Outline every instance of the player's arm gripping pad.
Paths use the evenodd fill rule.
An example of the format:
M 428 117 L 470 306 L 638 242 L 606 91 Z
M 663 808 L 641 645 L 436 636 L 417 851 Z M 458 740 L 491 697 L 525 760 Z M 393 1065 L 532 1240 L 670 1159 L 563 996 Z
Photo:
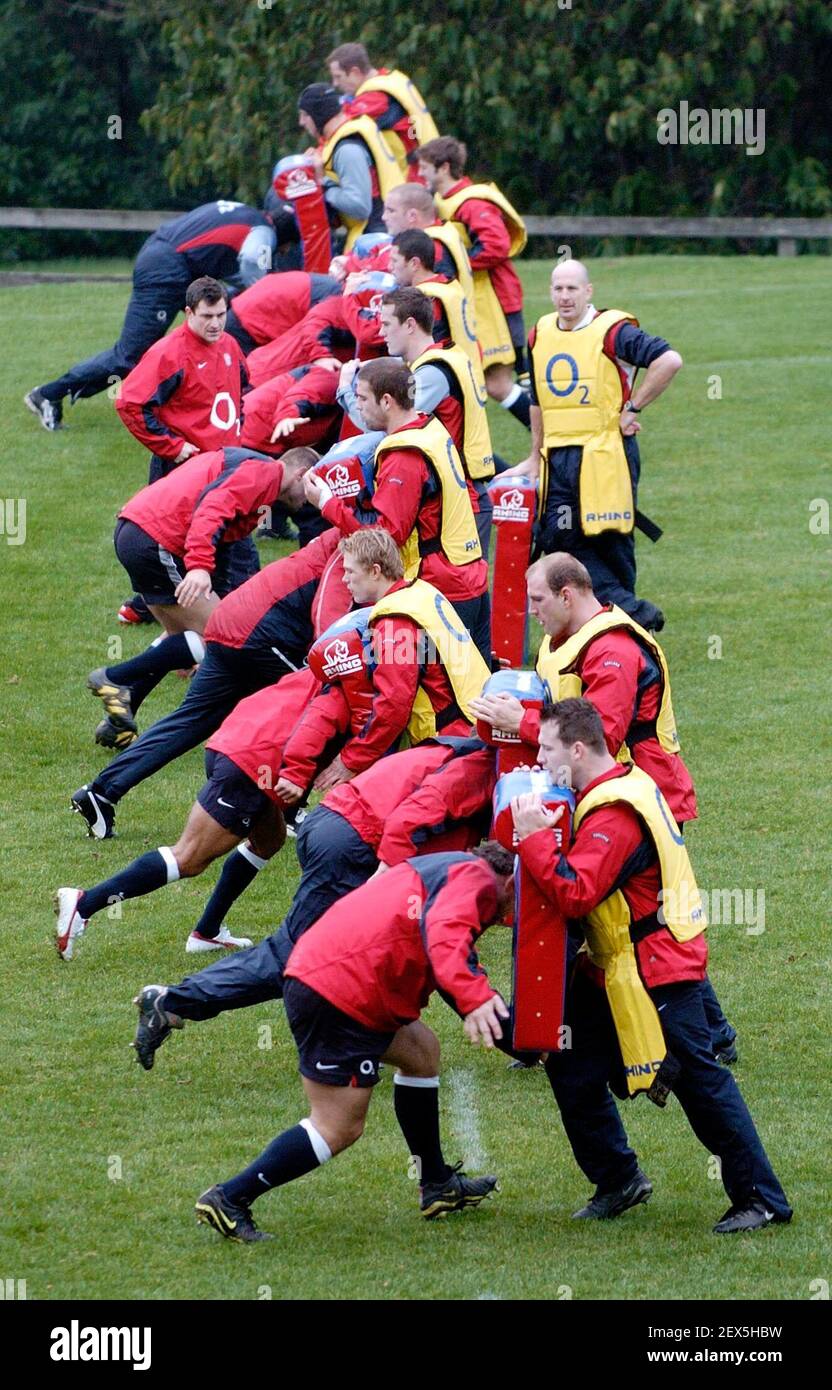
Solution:
M 502 670 L 492 674 L 483 688 L 483 696 L 509 694 L 518 699 L 526 710 L 540 710 L 549 696 L 548 686 L 534 671 Z M 498 777 L 517 768 L 521 763 L 530 766 L 536 761 L 537 748 L 523 743 L 519 735 L 496 729 L 479 718 L 476 723 L 477 735 L 488 745 L 497 749 L 497 773 Z
M 513 1049 L 519 1052 L 550 1052 L 559 1050 L 563 1040 L 562 1027 L 567 976 L 568 936 L 566 922 L 555 905 L 545 896 L 518 858 L 515 871 L 515 911 L 513 941 Z M 516 849 L 510 801 L 515 797 L 532 790 L 539 793 L 546 808 L 564 807 L 561 819 L 551 833 L 553 855 L 566 850 L 571 840 L 571 820 L 575 802 L 571 790 L 552 785 L 545 772 L 516 770 L 499 778 L 494 791 L 494 836 L 505 848 Z

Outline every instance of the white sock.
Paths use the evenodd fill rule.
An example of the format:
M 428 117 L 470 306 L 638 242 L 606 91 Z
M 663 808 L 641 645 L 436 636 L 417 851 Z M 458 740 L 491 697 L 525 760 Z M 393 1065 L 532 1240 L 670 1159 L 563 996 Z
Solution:
M 332 1152 L 325 1140 L 308 1118 L 300 1121 L 300 1126 L 305 1129 L 319 1163 L 322 1164 L 332 1158 Z
M 178 864 L 172 850 L 168 847 L 158 847 L 158 851 L 165 863 L 167 871 L 167 883 L 169 884 L 180 879 L 180 872 Z

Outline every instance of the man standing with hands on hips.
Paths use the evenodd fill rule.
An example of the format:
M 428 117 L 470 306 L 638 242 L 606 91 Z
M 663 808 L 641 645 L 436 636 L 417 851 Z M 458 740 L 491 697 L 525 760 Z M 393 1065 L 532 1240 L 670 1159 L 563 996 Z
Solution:
M 556 312 L 542 316 L 529 335 L 532 447 L 528 458 L 506 472 L 539 480 L 538 540 L 541 551 L 566 550 L 585 563 L 600 601 L 616 603 L 647 630 L 659 631 L 664 625 L 664 615 L 653 603 L 636 598 L 636 566 L 633 530 L 636 524 L 655 540 L 661 532 L 636 510 L 640 462 L 636 435 L 641 430 L 640 413 L 664 391 L 683 364 L 680 355 L 663 339 L 645 334 L 634 317 L 618 309 L 597 310 L 592 303 L 593 289 L 585 264 L 569 259 L 553 268 L 550 293 Z M 645 377 L 633 388 L 636 369 L 646 368 Z

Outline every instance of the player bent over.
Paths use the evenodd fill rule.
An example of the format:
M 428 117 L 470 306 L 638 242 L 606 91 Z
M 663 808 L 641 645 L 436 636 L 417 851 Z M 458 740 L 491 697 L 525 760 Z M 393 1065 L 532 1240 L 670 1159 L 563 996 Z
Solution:
M 200 876 L 214 860 L 239 847 L 227 860 L 222 875 L 195 929 L 188 936 L 185 948 L 189 953 L 252 946 L 250 939 L 233 937 L 224 923 L 225 913 L 269 859 L 281 849 L 287 835 L 281 806 L 269 783 L 265 789 L 252 771 L 247 746 L 255 741 L 251 717 L 246 718 L 246 707 L 267 702 L 270 711 L 271 761 L 279 761 L 281 754 L 279 726 L 285 738 L 319 684 L 308 670 L 288 674 L 282 681 L 248 698 L 228 717 L 205 753 L 207 779 L 194 802 L 178 843 L 143 854 L 124 869 L 89 890 L 63 886 L 55 893 L 54 906 L 57 917 L 56 945 L 62 960 L 71 960 L 76 940 L 82 935 L 91 916 L 118 901 L 143 896 L 182 878 Z M 229 737 L 221 737 L 227 725 Z
M 251 1205 L 261 1194 L 306 1174 L 360 1139 L 380 1061 L 396 1066 L 394 1109 L 410 1153 L 419 1162 L 421 1212 L 428 1219 L 478 1203 L 496 1188 L 496 1177 L 471 1179 L 444 1162 L 439 1132 L 439 1040 L 418 1018 L 436 988 L 464 1019 L 467 1037 L 491 1047 L 503 1037 L 500 1022 L 510 1012 L 491 985 L 475 954 L 475 944 L 486 928 L 510 913 L 513 900 L 513 856 L 491 841 L 471 853 L 443 853 L 410 860 L 373 879 L 332 906 L 295 946 L 285 970 L 284 1003 L 299 1055 L 300 1070 L 310 1109 L 309 1116 L 277 1137 L 245 1170 L 206 1191 L 196 1203 L 197 1217 L 228 1238 L 245 1243 L 263 1238 L 251 1217 Z M 141 1010 L 136 1049 L 144 1046 L 145 1015 Z M 168 1027 L 177 1026 L 176 1016 L 164 1015 Z

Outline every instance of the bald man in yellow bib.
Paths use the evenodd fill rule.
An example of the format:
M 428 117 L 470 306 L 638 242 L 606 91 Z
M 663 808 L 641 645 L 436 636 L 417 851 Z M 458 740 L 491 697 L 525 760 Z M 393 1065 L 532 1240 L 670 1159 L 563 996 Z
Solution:
M 538 544 L 542 552 L 565 551 L 578 557 L 590 572 L 596 597 L 603 603 L 615 603 L 644 628 L 658 632 L 664 624 L 664 614 L 651 602 L 636 597 L 635 525 L 657 540 L 660 531 L 636 510 L 640 460 L 636 435 L 641 431 L 641 413 L 663 393 L 683 364 L 680 356 L 664 339 L 646 334 L 632 315 L 618 309 L 598 310 L 593 303 L 593 288 L 586 265 L 570 259 L 553 267 L 550 292 L 555 312 L 542 316 L 529 335 L 532 443 L 529 457 L 507 472 L 539 479 Z M 636 383 L 637 370 L 644 369 L 644 376 Z

